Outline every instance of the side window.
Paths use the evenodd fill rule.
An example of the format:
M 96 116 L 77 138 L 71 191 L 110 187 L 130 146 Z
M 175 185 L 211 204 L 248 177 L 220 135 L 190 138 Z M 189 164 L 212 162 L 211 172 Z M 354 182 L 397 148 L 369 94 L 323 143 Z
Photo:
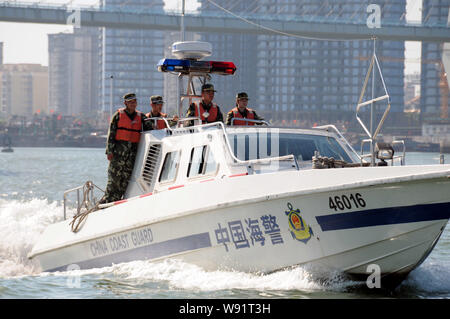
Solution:
M 159 182 L 163 182 L 172 181 L 176 178 L 176 175 L 177 169 L 179 165 L 180 155 L 181 151 L 176 151 L 174 152 L 170 152 L 166 154 L 163 165 L 160 175 L 159 180 Z
M 210 150 L 207 155 L 206 162 L 205 174 L 209 174 L 214 173 L 217 171 L 217 166 L 218 166 L 217 162 L 216 162 L 212 151 Z
M 217 164 L 212 153 L 206 145 L 195 147 L 191 149 L 190 161 L 188 167 L 187 177 L 189 178 L 207 174 L 215 172 L 217 168 Z

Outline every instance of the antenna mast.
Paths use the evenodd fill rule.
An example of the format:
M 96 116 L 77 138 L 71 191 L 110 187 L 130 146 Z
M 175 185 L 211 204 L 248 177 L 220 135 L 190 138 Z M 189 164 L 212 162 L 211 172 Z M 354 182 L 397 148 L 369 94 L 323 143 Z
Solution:
M 181 41 L 185 41 L 185 27 L 184 23 L 185 9 L 185 0 L 182 0 L 182 6 L 181 23 Z
M 178 76 L 177 87 L 177 100 L 176 98 L 177 104 L 177 113 L 179 117 L 182 117 L 182 107 L 183 103 L 181 97 L 181 93 L 180 93 L 183 87 L 183 78 L 181 72 Z M 185 0 L 182 0 L 182 9 L 180 25 L 180 37 L 181 42 L 185 42 L 185 26 L 184 22 L 185 10 Z

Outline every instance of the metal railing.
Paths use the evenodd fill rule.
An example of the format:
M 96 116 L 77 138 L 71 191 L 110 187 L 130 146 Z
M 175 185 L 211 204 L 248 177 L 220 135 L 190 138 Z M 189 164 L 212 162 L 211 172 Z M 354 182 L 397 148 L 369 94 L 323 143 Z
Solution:
M 96 203 L 96 199 L 94 196 L 94 191 L 96 187 L 99 190 L 104 193 L 105 192 L 91 181 L 87 181 L 86 183 L 82 185 L 65 191 L 63 195 L 64 209 L 64 221 L 68 217 L 66 216 L 67 206 L 67 198 L 69 194 L 76 191 L 77 193 L 77 216 L 80 212 L 83 207 L 93 207 Z M 83 198 L 80 197 L 80 191 Z
M 267 126 L 270 126 L 268 122 L 264 120 L 256 120 L 244 118 L 232 118 L 231 122 L 231 126 L 249 126 L 249 124 L 248 123 L 263 124 Z M 244 125 L 234 125 L 234 121 L 243 121 L 247 123 Z
M 393 146 L 397 144 L 399 144 L 403 146 L 402 153 L 402 155 L 396 156 L 393 157 L 392 161 L 392 165 L 394 165 L 394 160 L 398 158 L 400 158 L 400 163 L 402 166 L 407 164 L 405 162 L 406 148 L 404 140 L 394 140 L 392 143 Z
M 405 142 L 402 140 L 395 140 L 391 143 L 393 147 L 395 144 L 399 144 L 403 146 L 402 151 L 402 155 L 395 156 L 395 154 L 391 160 L 391 164 L 393 167 L 395 159 L 400 159 L 400 165 L 402 165 L 402 166 L 406 164 L 406 149 Z M 373 154 L 364 154 L 364 145 L 367 143 L 372 143 L 372 139 L 365 139 L 361 141 L 361 153 L 360 151 L 361 164 L 363 163 L 363 159 L 366 158 L 371 158 L 375 155 Z
M 170 126 L 168 121 L 172 121 L 174 120 L 173 116 L 172 118 L 162 117 L 150 117 L 152 118 L 148 118 L 144 121 L 150 121 L 154 122 L 154 127 L 156 127 L 158 119 L 159 120 L 163 120 L 165 122 L 166 128 L 170 129 Z M 156 129 L 158 128 L 153 128 Z

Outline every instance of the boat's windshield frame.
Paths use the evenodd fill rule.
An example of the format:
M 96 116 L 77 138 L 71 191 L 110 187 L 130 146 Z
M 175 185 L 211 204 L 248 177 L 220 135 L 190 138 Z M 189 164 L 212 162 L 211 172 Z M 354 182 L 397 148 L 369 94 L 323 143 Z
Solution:
M 298 162 L 311 162 L 315 150 L 317 150 L 321 156 L 331 157 L 351 163 L 356 163 L 360 161 L 358 155 L 351 152 L 349 148 L 344 145 L 334 133 L 308 130 L 276 129 L 278 128 L 261 128 L 255 129 L 244 128 L 242 129 L 227 129 L 227 134 L 233 154 L 240 160 L 248 160 L 265 158 L 293 154 Z M 301 146 L 297 143 L 291 143 L 296 140 L 300 141 L 304 144 Z

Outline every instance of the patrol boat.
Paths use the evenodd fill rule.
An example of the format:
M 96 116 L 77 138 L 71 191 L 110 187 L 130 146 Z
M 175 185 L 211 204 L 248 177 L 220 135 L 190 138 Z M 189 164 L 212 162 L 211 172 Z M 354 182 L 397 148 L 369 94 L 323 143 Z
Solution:
M 91 194 L 95 186 L 91 181 L 71 191 L 82 191 L 84 196 L 74 217 L 48 226 L 28 256 L 39 259 L 43 271 L 64 271 L 75 264 L 80 269 L 100 267 L 137 260 L 156 261 L 171 258 L 198 265 L 207 270 L 225 269 L 267 273 L 298 265 L 308 265 L 332 271 L 338 270 L 364 280 L 370 275 L 375 264 L 380 271 L 382 282 L 399 282 L 426 258 L 438 241 L 450 216 L 450 165 L 405 165 L 404 142 L 396 141 L 391 145 L 375 142 L 389 108 L 389 104 L 375 132 L 369 132 L 360 117 L 360 110 L 374 101 L 389 100 L 389 95 L 358 102 L 357 118 L 369 135 L 370 154 L 358 154 L 334 125 L 329 125 L 308 129 L 278 128 L 244 119 L 250 125 L 225 127 L 221 122 L 203 124 L 199 118 L 181 118 L 175 127 L 149 131 L 142 133 L 133 173 L 124 199 L 113 203 L 97 205 Z M 189 42 L 173 44 L 174 53 L 181 55 L 176 59 L 162 59 L 158 65 L 159 71 L 172 73 L 188 78 L 186 94 L 180 94 L 180 100 L 196 100 L 194 77 L 204 84 L 212 74 L 232 75 L 237 69 L 232 62 L 202 61 L 210 49 L 206 44 Z M 374 54 L 369 70 L 379 67 Z M 186 126 L 193 121 L 194 126 Z

